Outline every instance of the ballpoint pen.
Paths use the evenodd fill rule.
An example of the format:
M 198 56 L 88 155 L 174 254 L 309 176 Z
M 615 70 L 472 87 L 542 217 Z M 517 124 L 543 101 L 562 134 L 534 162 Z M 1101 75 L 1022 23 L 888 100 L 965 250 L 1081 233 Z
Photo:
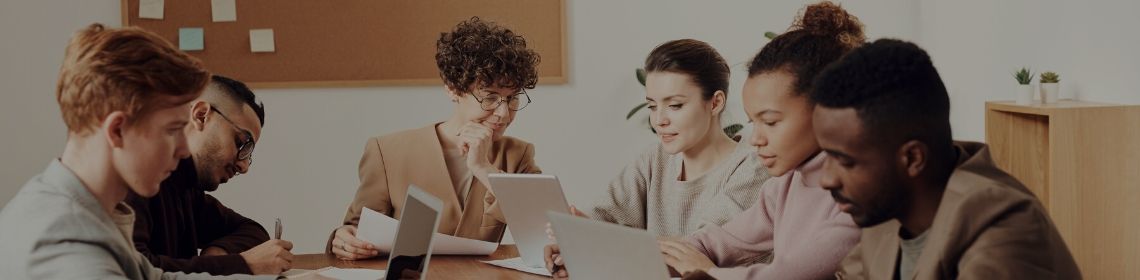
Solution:
M 274 239 L 280 239 L 281 237 L 283 226 L 280 218 L 276 218 L 275 224 Z

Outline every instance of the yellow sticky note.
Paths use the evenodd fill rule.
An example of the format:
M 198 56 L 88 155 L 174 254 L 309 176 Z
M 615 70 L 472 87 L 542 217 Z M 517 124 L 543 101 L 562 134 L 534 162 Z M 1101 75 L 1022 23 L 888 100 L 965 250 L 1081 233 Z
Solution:
M 148 19 L 164 19 L 164 0 L 139 0 L 139 18 Z
M 211 6 L 212 16 L 213 22 L 232 22 L 236 21 L 237 16 L 236 11 L 236 5 L 235 0 L 211 0 Z
M 250 40 L 251 52 L 257 53 L 258 52 L 275 52 L 274 35 L 273 29 L 251 29 L 249 34 Z

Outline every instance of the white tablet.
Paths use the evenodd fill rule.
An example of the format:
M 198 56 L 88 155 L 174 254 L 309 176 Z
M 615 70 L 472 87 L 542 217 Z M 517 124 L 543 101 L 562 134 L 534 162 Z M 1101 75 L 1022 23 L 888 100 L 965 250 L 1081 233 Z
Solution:
M 434 196 L 413 185 L 408 187 L 408 191 L 402 212 L 400 216 L 397 231 L 389 257 L 385 279 L 425 279 L 431 252 L 433 236 L 438 227 L 442 206 L 442 202 Z
M 655 235 L 644 230 L 573 216 L 567 214 L 551 212 L 547 214 L 551 222 L 560 250 L 566 268 L 573 279 L 669 279 L 668 268 L 658 246 Z
M 541 174 L 489 174 L 488 176 L 497 202 L 507 222 L 510 232 L 516 243 L 520 256 L 528 266 L 537 267 L 545 267 L 543 248 L 550 243 L 545 229 L 548 222 L 546 214 L 549 210 L 560 213 L 569 213 L 569 207 L 556 176 Z

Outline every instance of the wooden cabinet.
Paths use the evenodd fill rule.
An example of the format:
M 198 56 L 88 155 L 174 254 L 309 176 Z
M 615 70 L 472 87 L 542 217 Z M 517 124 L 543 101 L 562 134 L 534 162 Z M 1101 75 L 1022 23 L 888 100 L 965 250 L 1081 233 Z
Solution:
M 1043 203 L 1075 257 L 1086 279 L 1140 279 L 1140 174 L 1140 106 L 1062 100 L 1056 104 L 1016 105 L 1012 102 L 986 102 L 986 141 L 998 166 L 1022 181 Z

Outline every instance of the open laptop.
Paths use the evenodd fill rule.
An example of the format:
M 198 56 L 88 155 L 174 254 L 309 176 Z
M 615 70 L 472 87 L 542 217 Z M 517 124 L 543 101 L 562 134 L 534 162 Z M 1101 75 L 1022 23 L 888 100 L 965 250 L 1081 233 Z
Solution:
M 385 279 L 425 279 L 432 248 L 434 234 L 438 227 L 441 214 L 442 204 L 441 200 L 415 186 L 409 186 L 403 210 L 400 216 L 396 235 L 393 241 L 393 246 L 389 256 Z
M 521 258 L 527 266 L 536 267 L 545 267 L 544 254 L 544 247 L 550 243 L 546 231 L 547 220 L 546 212 L 551 211 L 561 213 L 569 213 L 569 207 L 556 176 L 540 174 L 489 174 L 488 178 L 500 207 L 508 224 L 508 228 L 515 242 Z
M 656 280 L 669 279 L 669 273 L 663 256 L 658 246 L 655 235 L 644 230 L 583 218 L 561 213 L 551 212 L 547 214 L 551 222 L 566 267 L 572 279 L 651 279 Z

